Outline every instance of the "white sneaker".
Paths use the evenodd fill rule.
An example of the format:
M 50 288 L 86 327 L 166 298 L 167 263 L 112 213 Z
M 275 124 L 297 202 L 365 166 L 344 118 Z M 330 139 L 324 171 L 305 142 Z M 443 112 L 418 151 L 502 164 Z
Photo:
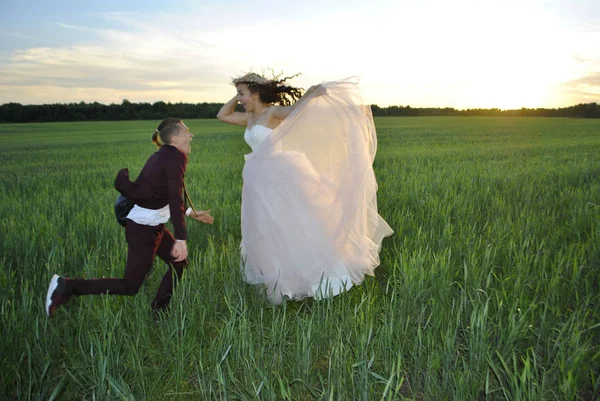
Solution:
M 46 298 L 45 306 L 45 310 L 48 317 L 52 316 L 56 308 L 57 307 L 65 302 L 67 298 L 64 294 L 65 289 L 64 280 L 63 278 L 55 274 L 52 278 L 49 285 Z

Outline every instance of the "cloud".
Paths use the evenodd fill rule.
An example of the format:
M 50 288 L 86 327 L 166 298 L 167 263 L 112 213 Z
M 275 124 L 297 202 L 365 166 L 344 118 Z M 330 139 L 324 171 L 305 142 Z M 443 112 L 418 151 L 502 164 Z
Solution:
M 593 102 L 600 103 L 600 72 L 595 72 L 563 83 L 560 88 L 567 98 L 571 100 L 571 104 L 578 103 L 586 103 Z
M 587 87 L 597 87 L 597 89 L 600 89 L 600 72 L 596 72 L 567 82 L 566 85 L 570 86 Z
M 48 88 L 60 98 L 72 101 L 87 101 L 118 102 L 122 99 L 112 97 L 126 95 L 130 98 L 151 95 L 146 101 L 159 100 L 208 101 L 222 98 L 215 96 L 215 84 L 223 90 L 230 78 L 224 73 L 222 61 L 214 47 L 195 38 L 186 38 L 168 33 L 150 26 L 137 24 L 137 30 L 93 29 L 58 23 L 61 28 L 95 32 L 99 38 L 97 43 L 55 47 L 39 47 L 15 50 L 0 60 L 0 103 L 14 101 L 15 87 L 21 87 L 22 91 L 17 97 L 23 100 L 25 93 L 32 98 L 28 101 L 37 102 L 38 93 L 49 93 L 44 88 Z M 73 95 L 85 97 L 73 99 Z M 185 98 L 175 99 L 183 94 Z M 137 93 L 141 96 L 130 96 Z
M 359 44 L 356 40 L 340 41 L 338 36 L 325 34 L 318 26 L 323 20 L 309 23 L 299 20 L 275 21 L 269 20 L 247 21 L 243 24 L 216 29 L 198 29 L 202 22 L 165 14 L 141 17 L 130 13 L 111 13 L 102 16 L 120 27 L 98 29 L 61 23 L 55 23 L 59 28 L 93 33 L 94 41 L 56 47 L 39 47 L 20 49 L 11 52 L 0 61 L 0 103 L 14 101 L 14 92 L 7 89 L 22 86 L 21 100 L 27 93 L 35 103 L 39 88 L 51 88 L 58 95 L 62 90 L 71 93 L 61 94 L 61 98 L 73 99 L 73 94 L 91 96 L 79 100 L 110 102 L 121 100 L 104 97 L 122 93 L 152 94 L 153 98 L 147 100 L 172 99 L 176 95 L 186 95 L 180 101 L 226 101 L 233 90 L 229 83 L 231 76 L 251 69 L 259 71 L 269 67 L 289 74 L 314 70 L 317 61 L 319 73 L 340 78 L 352 74 L 343 72 L 338 75 L 336 70 L 329 67 L 333 49 L 337 48 L 335 55 L 337 64 L 349 71 L 365 61 L 367 57 L 356 58 L 355 45 L 365 49 L 370 38 L 364 37 Z M 297 86 L 307 87 L 313 83 L 303 82 L 304 76 L 294 80 Z M 285 25 L 286 34 L 275 34 L 278 25 Z
M 573 58 L 576 62 L 577 68 L 575 77 L 564 81 L 560 83 L 560 87 L 567 97 L 571 98 L 573 103 L 590 102 L 596 102 L 600 103 L 600 57 L 597 52 L 590 51 L 582 54 L 580 53 L 573 54 Z
M 153 103 L 160 100 L 174 103 L 182 101 L 182 99 L 189 99 L 189 102 L 201 102 L 204 100 L 199 100 L 197 91 L 187 89 L 181 90 L 175 89 L 167 91 L 150 88 L 145 88 L 144 90 L 130 91 L 123 89 L 101 88 L 89 88 L 85 87 L 77 88 L 70 88 L 67 90 L 61 86 L 43 85 L 15 86 L 9 85 L 2 88 L 3 92 L 10 100 L 9 102 L 14 102 L 25 104 L 77 103 L 82 101 L 89 102 L 97 102 L 106 104 L 113 103 L 121 103 L 122 99 L 127 99 L 133 102 L 146 102 Z M 208 86 L 204 90 L 208 93 L 215 89 Z M 35 102 L 31 102 L 31 97 L 35 97 Z
M 17 38 L 22 39 L 36 39 L 36 38 L 32 36 L 14 32 L 0 32 L 0 36 L 5 36 Z
M 56 23 L 57 26 L 64 28 L 73 30 L 86 31 L 93 31 L 95 30 L 86 27 L 82 27 L 66 24 L 60 23 Z

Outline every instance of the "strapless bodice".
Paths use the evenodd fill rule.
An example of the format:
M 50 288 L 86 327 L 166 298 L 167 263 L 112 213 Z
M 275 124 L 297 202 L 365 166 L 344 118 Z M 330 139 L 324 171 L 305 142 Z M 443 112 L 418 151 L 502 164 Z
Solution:
M 273 130 L 263 125 L 256 124 L 250 129 L 246 129 L 244 134 L 244 138 L 247 143 L 252 149 L 253 153 L 257 149 L 260 144 L 271 134 Z

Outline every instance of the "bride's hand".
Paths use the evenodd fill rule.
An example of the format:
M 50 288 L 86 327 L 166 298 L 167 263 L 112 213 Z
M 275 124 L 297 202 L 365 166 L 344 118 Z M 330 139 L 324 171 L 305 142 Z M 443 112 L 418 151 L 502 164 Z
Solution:
M 207 211 L 200 211 L 194 212 L 193 210 L 190 214 L 190 217 L 200 222 L 207 224 L 213 224 L 214 220 L 214 217 L 210 214 L 210 210 L 205 210 Z

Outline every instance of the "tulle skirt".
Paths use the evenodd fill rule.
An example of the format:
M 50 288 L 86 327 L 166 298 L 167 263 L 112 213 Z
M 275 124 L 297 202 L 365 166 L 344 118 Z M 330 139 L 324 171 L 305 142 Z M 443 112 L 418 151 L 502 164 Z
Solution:
M 372 166 L 377 146 L 376 133 L 370 108 L 362 103 L 357 82 L 351 79 L 323 84 L 326 89 L 325 95 L 308 97 L 247 158 L 243 172 L 242 209 L 241 213 L 242 235 L 241 252 L 244 277 L 249 284 L 264 284 L 270 302 L 277 304 L 285 297 L 296 299 L 307 297 L 320 298 L 334 296 L 362 282 L 365 275 L 372 275 L 380 262 L 379 254 L 383 238 L 394 233 L 378 213 L 376 196 L 377 186 Z

